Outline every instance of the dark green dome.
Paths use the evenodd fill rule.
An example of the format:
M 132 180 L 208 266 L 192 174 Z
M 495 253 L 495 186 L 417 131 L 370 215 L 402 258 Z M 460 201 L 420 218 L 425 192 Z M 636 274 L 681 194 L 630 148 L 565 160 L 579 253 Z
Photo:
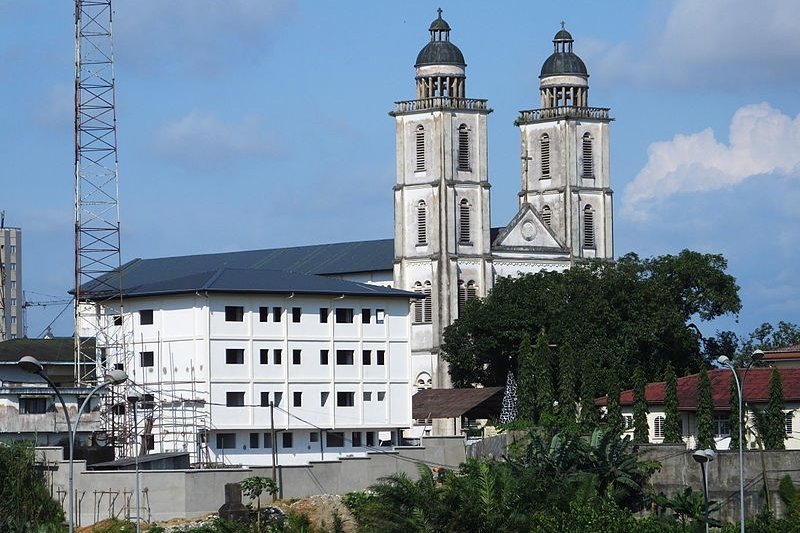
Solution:
M 466 66 L 463 55 L 459 48 L 449 41 L 450 26 L 441 16 L 442 10 L 438 9 L 439 16 L 431 24 L 429 29 L 431 40 L 419 53 L 416 60 L 415 67 L 427 65 L 454 65 L 464 67 Z

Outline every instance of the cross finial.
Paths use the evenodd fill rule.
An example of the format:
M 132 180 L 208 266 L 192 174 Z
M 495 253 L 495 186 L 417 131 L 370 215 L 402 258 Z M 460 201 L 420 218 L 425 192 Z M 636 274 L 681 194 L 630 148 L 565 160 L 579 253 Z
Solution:
M 565 28 L 565 22 L 563 19 L 560 23 L 561 25 L 561 29 L 564 30 Z
M 438 14 L 438 18 L 443 18 L 441 17 L 443 10 L 440 8 L 438 8 L 437 10 Z

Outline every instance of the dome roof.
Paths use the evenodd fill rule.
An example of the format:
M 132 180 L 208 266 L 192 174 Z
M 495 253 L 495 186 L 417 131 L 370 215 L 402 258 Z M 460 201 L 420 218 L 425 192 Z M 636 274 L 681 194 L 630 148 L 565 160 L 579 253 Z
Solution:
M 556 41 L 573 41 L 573 38 L 569 32 L 562 28 L 562 29 L 558 31 L 553 40 Z
M 584 76 L 588 76 L 587 68 L 581 58 L 572 52 L 555 52 L 545 61 L 540 72 L 542 77 L 546 76 L 568 74 L 575 74 Z
M 433 21 L 430 26 L 428 31 L 450 31 L 451 29 L 448 23 L 442 18 L 440 13 L 438 18 Z
M 462 53 L 458 47 L 448 41 L 431 41 L 420 51 L 417 57 L 415 67 L 426 65 L 443 64 L 466 66 L 466 64 Z

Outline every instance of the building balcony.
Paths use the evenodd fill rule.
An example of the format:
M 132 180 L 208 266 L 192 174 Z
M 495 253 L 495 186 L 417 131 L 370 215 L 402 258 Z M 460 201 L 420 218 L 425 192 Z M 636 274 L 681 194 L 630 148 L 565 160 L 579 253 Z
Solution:
M 515 120 L 515 125 L 529 124 L 554 119 L 565 118 L 563 119 L 578 118 L 608 121 L 613 120 L 609 115 L 610 108 L 566 106 L 547 108 L 521 111 L 519 117 Z
M 442 96 L 395 102 L 396 106 L 395 110 L 389 114 L 392 116 L 421 111 L 432 110 L 440 110 L 444 109 L 453 110 L 482 111 L 491 112 L 492 110 L 487 107 L 487 100 L 483 99 L 478 99 L 447 97 Z

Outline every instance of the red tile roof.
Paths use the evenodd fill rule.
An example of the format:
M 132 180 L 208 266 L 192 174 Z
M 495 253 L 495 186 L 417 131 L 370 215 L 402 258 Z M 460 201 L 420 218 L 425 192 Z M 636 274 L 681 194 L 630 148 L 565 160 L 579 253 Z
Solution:
M 740 381 L 744 380 L 744 399 L 751 403 L 767 403 L 769 395 L 769 380 L 773 368 L 751 368 L 747 370 L 738 370 Z M 712 397 L 715 408 L 725 411 L 730 405 L 730 393 L 732 373 L 729 369 L 716 369 L 708 372 L 709 380 L 711 384 Z M 677 378 L 678 405 L 680 410 L 694 411 L 697 407 L 697 393 L 699 374 L 694 374 L 689 376 Z M 785 402 L 795 402 L 800 401 L 800 368 L 782 368 L 778 370 L 781 376 Z M 647 384 L 645 390 L 645 395 L 648 404 L 663 404 L 665 395 L 665 381 Z M 620 394 L 620 404 L 624 406 L 631 406 L 633 402 L 633 390 L 626 390 Z M 601 397 L 595 402 L 599 405 L 604 405 L 608 402 L 606 397 Z

